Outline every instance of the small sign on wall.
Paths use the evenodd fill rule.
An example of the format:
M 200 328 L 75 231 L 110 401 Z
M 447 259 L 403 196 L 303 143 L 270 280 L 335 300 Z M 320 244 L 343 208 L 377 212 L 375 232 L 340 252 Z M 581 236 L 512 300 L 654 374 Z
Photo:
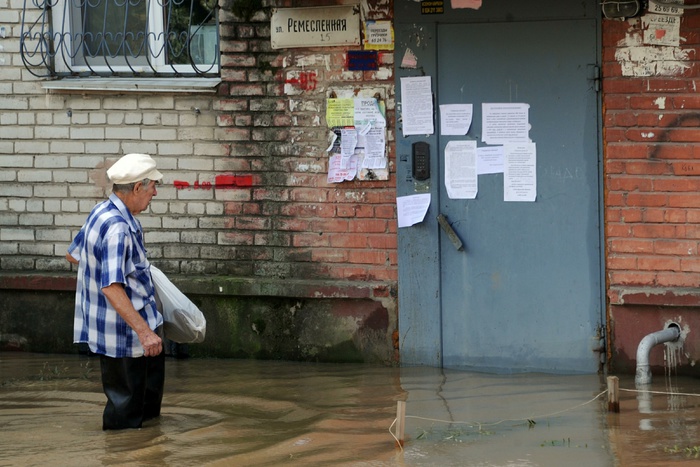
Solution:
M 349 71 L 372 71 L 378 69 L 378 52 L 373 50 L 355 51 L 352 50 L 347 52 L 346 66 Z
M 354 6 L 337 6 L 273 9 L 271 23 L 271 44 L 273 49 L 301 47 L 360 45 L 360 15 L 359 6 Z
M 367 50 L 394 50 L 394 36 L 393 27 L 391 21 L 366 21 L 364 25 L 364 42 L 363 47 Z
M 444 14 L 444 0 L 421 0 L 420 4 L 421 10 L 421 15 L 440 14 Z

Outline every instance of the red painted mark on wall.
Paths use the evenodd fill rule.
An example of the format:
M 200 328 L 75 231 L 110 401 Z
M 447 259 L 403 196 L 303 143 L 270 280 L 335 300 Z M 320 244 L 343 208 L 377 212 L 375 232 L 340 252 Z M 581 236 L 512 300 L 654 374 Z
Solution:
M 298 78 L 290 78 L 285 81 L 285 83 L 290 84 L 303 90 L 307 91 L 311 91 L 316 89 L 317 83 L 317 76 L 316 72 L 301 72 Z
M 252 175 L 219 175 L 215 177 L 215 187 L 220 188 L 251 187 L 253 183 L 253 179 Z
M 215 179 L 214 183 L 206 181 L 201 182 L 195 181 L 193 185 L 186 181 L 175 180 L 173 183 L 176 189 L 194 188 L 195 189 L 204 189 L 209 190 L 213 188 L 222 189 L 252 187 L 252 175 L 217 175 Z

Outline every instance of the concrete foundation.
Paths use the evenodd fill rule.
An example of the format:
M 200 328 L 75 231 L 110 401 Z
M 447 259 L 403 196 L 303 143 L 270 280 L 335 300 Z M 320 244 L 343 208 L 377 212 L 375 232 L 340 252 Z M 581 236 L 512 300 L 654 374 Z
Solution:
M 194 357 L 244 358 L 329 362 L 360 362 L 390 365 L 397 362 L 397 351 L 394 347 L 394 333 L 396 326 L 396 301 L 389 289 L 376 284 L 350 288 L 347 284 L 312 283 L 308 281 L 268 280 L 253 281 L 227 278 L 177 277 L 172 279 L 202 311 L 207 320 L 207 331 L 204 343 L 187 345 L 187 354 Z M 0 350 L 14 350 L 53 353 L 72 353 L 81 350 L 73 342 L 74 278 L 62 276 L 2 276 L 0 280 Z M 269 294 L 260 295 L 264 288 Z

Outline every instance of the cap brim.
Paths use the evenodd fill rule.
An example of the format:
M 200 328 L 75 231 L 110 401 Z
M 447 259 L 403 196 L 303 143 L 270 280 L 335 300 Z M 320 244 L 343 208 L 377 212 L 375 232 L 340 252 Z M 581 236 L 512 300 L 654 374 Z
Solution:
M 163 177 L 162 173 L 160 173 L 157 169 L 153 169 L 153 170 L 144 176 L 143 178 L 146 178 L 150 180 L 157 181 L 161 180 Z

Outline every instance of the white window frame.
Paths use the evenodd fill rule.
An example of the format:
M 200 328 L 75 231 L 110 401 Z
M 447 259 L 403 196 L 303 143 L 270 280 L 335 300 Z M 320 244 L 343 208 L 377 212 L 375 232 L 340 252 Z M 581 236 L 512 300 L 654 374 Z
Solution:
M 161 5 L 160 0 L 142 0 L 147 2 L 148 20 L 148 43 L 150 59 L 150 64 L 139 64 L 123 65 L 119 64 L 101 65 L 80 65 L 80 59 L 71 57 L 71 53 L 56 53 L 54 66 L 57 73 L 66 73 L 70 72 L 107 74 L 114 73 L 168 73 L 166 74 L 181 73 L 192 75 L 196 68 L 188 64 L 168 64 L 163 49 L 165 37 L 164 28 L 164 7 L 154 8 Z M 73 27 L 74 24 L 79 25 L 82 20 L 79 5 L 76 5 L 74 0 L 58 0 L 53 9 L 54 13 L 52 18 L 54 31 L 62 31 L 64 44 L 60 46 L 68 51 L 73 51 L 73 45 L 72 41 L 76 34 Z M 212 71 L 218 74 L 221 70 L 220 57 L 216 56 L 216 65 L 210 64 L 199 64 L 202 70 Z M 160 54 L 155 56 L 150 53 L 155 50 L 161 50 Z M 134 58 L 135 62 L 142 62 L 146 58 Z M 120 61 L 118 57 L 109 58 L 114 62 Z M 215 44 L 216 50 L 220 49 L 220 44 Z M 84 31 L 79 31 L 80 35 Z M 60 36 L 55 34 L 55 38 Z M 92 60 L 100 60 L 96 58 Z

